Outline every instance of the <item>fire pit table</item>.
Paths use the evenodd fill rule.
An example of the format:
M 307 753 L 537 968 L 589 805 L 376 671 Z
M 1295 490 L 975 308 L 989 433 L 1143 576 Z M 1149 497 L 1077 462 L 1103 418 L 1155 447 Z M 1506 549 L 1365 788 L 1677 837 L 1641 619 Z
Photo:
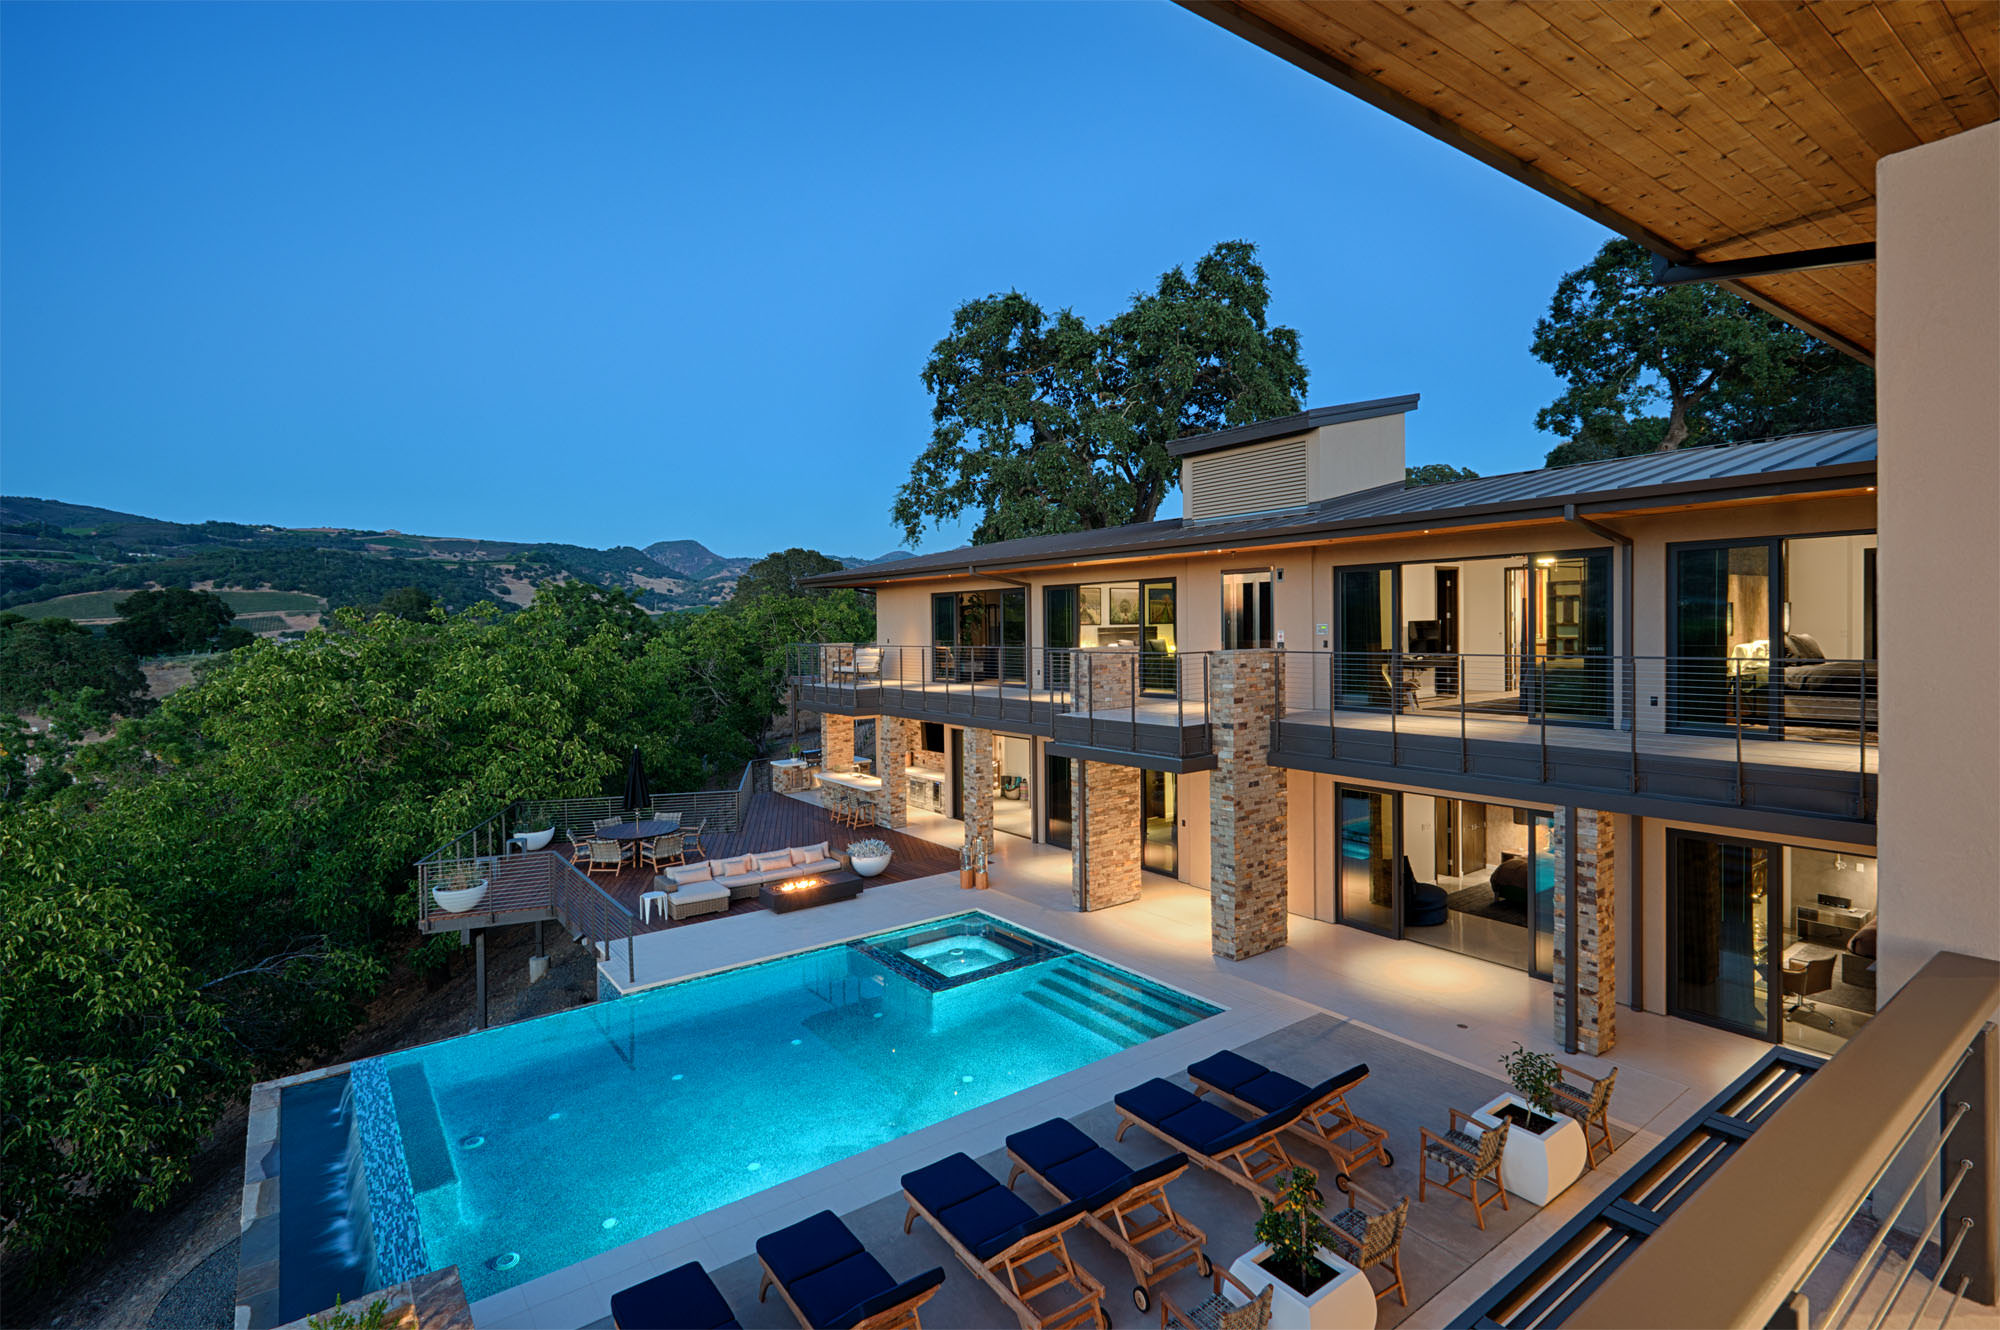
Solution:
M 815 873 L 805 877 L 763 885 L 759 891 L 759 898 L 765 908 L 780 913 L 853 899 L 860 894 L 865 881 L 851 870 L 839 869 Z

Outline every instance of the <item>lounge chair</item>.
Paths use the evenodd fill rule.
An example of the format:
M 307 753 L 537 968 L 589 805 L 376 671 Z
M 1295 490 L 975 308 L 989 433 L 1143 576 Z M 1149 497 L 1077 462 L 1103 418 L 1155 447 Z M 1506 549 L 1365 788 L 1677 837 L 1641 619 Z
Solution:
M 1040 1214 L 961 1152 L 901 1177 L 907 1204 L 905 1233 L 921 1213 L 964 1264 L 1005 1303 L 1025 1330 L 1055 1330 L 1059 1327 L 1109 1326 L 1109 1318 L 1102 1308 L 1103 1285 L 1072 1260 L 1063 1235 L 1087 1217 L 1087 1201 L 1071 1201 Z M 1046 1312 L 1035 1307 L 1036 1299 L 1065 1290 L 1075 1294 Z
M 1468 1113 L 1451 1108 L 1449 1130 L 1441 1135 L 1420 1127 L 1420 1202 L 1425 1201 L 1427 1187 L 1434 1184 L 1472 1202 L 1478 1227 L 1484 1231 L 1483 1210 L 1497 1194 L 1504 1210 L 1509 1208 L 1500 1173 L 1506 1137 L 1511 1123 L 1503 1117 L 1497 1127 L 1483 1129 L 1477 1138 L 1462 1130 L 1467 1125 L 1479 1126 Z M 1447 1169 L 1447 1179 L 1435 1184 L 1428 1178 L 1428 1163 L 1434 1160 Z M 1494 1190 L 1482 1200 L 1478 1192 L 1481 1178 L 1491 1181 Z M 1454 1184 L 1461 1175 L 1467 1179 L 1470 1190 L 1460 1193 Z
M 1388 1263 L 1394 1276 L 1393 1281 L 1374 1294 L 1378 1300 L 1392 1292 L 1397 1293 L 1403 1307 L 1408 1305 L 1407 1290 L 1400 1267 L 1400 1241 L 1406 1226 L 1410 1201 L 1406 1194 L 1393 1211 L 1372 1215 L 1356 1207 L 1350 1207 L 1329 1217 L 1337 1253 L 1365 1272 L 1376 1265 Z
M 1273 1285 L 1268 1283 L 1253 1296 L 1248 1287 L 1222 1267 L 1214 1266 L 1212 1272 L 1212 1293 L 1205 1301 L 1182 1308 L 1170 1294 L 1161 1294 L 1161 1328 L 1165 1330 L 1177 1326 L 1187 1330 L 1268 1330 L 1272 1319 Z M 1241 1302 L 1222 1293 L 1225 1281 L 1238 1292 Z
M 1114 1140 L 1120 1140 L 1132 1125 L 1140 1126 L 1197 1163 L 1242 1186 L 1260 1198 L 1276 1201 L 1276 1194 L 1266 1180 L 1295 1166 L 1281 1139 L 1284 1133 L 1338 1082 L 1332 1080 L 1311 1088 L 1287 1105 L 1247 1122 L 1182 1087 L 1157 1077 L 1113 1098 L 1122 1118 Z
M 617 1330 L 741 1330 L 740 1323 L 700 1262 L 690 1262 L 614 1294 L 610 1301 L 613 1323 Z
M 758 1298 L 762 1302 L 774 1285 L 802 1326 L 824 1330 L 921 1330 L 917 1310 L 944 1283 L 945 1271 L 938 1267 L 898 1283 L 831 1210 L 823 1210 L 793 1225 L 757 1239 L 756 1250 L 763 1273 Z
M 1386 1144 L 1387 1130 L 1358 1116 L 1346 1103 L 1346 1096 L 1370 1075 L 1367 1064 L 1357 1064 L 1333 1079 L 1334 1088 L 1300 1117 L 1290 1130 L 1326 1150 L 1337 1164 L 1336 1185 L 1343 1192 L 1350 1190 L 1350 1173 L 1362 1163 L 1377 1159 L 1385 1169 L 1393 1166 L 1393 1157 Z M 1211 1093 L 1251 1113 L 1268 1113 L 1299 1098 L 1309 1087 L 1236 1052 L 1226 1050 L 1189 1065 L 1187 1070 L 1198 1094 Z
M 1608 1125 L 1608 1104 L 1614 1088 L 1617 1071 L 1616 1066 L 1601 1077 L 1595 1077 L 1567 1064 L 1557 1063 L 1561 1076 L 1555 1088 L 1556 1109 L 1582 1124 L 1585 1135 L 1588 1165 L 1593 1169 L 1598 1161 L 1596 1150 L 1601 1144 L 1607 1158 L 1617 1149 Z
M 1165 1187 L 1183 1174 L 1191 1162 L 1180 1152 L 1134 1170 L 1071 1123 L 1058 1117 L 1006 1138 L 1006 1148 L 1014 1164 L 1007 1183 L 1010 1190 L 1024 1171 L 1061 1202 L 1083 1199 L 1090 1208 L 1085 1221 L 1128 1260 L 1135 1282 L 1132 1299 L 1141 1313 L 1150 1309 L 1156 1284 L 1191 1264 L 1206 1274 L 1205 1233 L 1174 1211 Z M 1165 1240 L 1149 1253 L 1146 1245 Z

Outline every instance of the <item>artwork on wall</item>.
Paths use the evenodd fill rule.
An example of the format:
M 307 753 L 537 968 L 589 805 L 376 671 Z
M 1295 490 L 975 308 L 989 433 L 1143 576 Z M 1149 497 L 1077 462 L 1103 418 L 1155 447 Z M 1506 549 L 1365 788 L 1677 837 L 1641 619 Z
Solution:
M 1140 611 L 1138 589 L 1134 586 L 1118 586 L 1111 589 L 1110 623 L 1114 625 L 1136 625 L 1140 623 Z
M 1078 600 L 1079 610 L 1079 622 L 1081 626 L 1096 626 L 1102 623 L 1102 604 L 1103 588 L 1098 586 L 1084 586 L 1079 588 Z

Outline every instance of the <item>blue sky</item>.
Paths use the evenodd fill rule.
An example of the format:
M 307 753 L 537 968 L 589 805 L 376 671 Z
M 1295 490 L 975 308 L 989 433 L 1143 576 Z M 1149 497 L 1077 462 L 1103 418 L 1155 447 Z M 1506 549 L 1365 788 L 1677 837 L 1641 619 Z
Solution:
M 1221 239 L 1254 240 L 1272 279 L 1275 318 L 1301 330 L 1313 405 L 1417 391 L 1409 457 L 1496 471 L 1535 467 L 1552 442 L 1532 427 L 1557 382 L 1526 348 L 1558 276 L 1586 259 L 1609 233 L 1174 6 L 1137 3 L 983 5 L 7 5 L 0 18 L 0 483 L 8 491 L 170 517 L 365 527 L 608 545 L 693 537 L 728 555 L 798 544 L 869 556 L 902 544 L 886 508 L 930 430 L 919 370 L 958 302 L 1011 287 L 1096 320 Z

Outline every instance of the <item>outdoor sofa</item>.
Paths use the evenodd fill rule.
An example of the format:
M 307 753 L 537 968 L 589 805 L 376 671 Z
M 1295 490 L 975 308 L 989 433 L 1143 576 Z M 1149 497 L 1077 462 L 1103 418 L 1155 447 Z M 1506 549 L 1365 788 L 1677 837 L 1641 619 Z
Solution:
M 732 902 L 755 898 L 762 886 L 842 868 L 843 860 L 824 842 L 751 855 L 709 860 L 666 869 L 655 880 L 655 888 L 666 893 L 669 919 L 678 920 L 699 914 L 727 912 Z

